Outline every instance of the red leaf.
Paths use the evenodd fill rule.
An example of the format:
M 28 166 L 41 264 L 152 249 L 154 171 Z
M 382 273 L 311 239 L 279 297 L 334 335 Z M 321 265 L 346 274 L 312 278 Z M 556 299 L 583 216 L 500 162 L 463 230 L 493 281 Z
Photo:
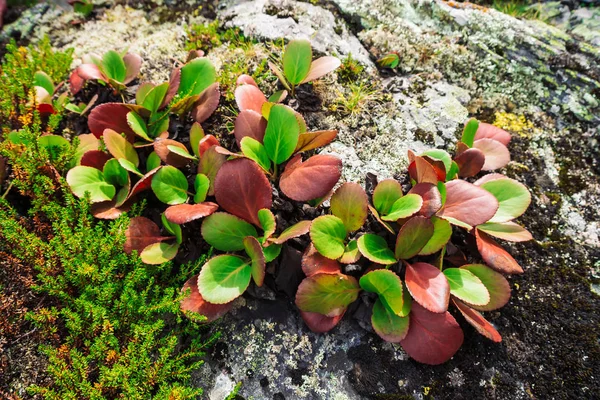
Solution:
M 82 88 L 85 82 L 85 80 L 79 76 L 77 70 L 74 70 L 71 74 L 69 78 L 70 88 L 70 90 L 73 95 L 77 94 Z
M 130 111 L 128 107 L 121 103 L 104 103 L 94 108 L 91 112 L 88 118 L 88 126 L 91 132 L 98 138 L 102 137 L 104 130 L 109 129 L 116 131 L 118 133 L 125 133 L 129 141 L 133 142 L 136 136 L 129 126 L 127 120 L 127 115 Z
M 414 216 L 407 220 L 402 226 L 398 234 L 395 247 L 395 254 L 397 259 L 408 259 L 416 256 L 432 237 L 434 233 L 434 226 L 430 219 L 422 216 Z
M 206 322 L 212 322 L 221 317 L 231 309 L 233 302 L 222 304 L 213 304 L 204 300 L 199 291 L 197 285 L 198 279 L 198 275 L 195 275 L 187 281 L 182 288 L 182 293 L 188 289 L 192 290 L 190 296 L 182 300 L 180 304 L 181 310 L 185 312 L 194 312 L 206 316 Z
M 245 84 L 254 86 L 258 88 L 258 86 L 252 77 L 246 74 L 243 74 L 239 76 L 236 81 L 236 85 L 241 85 Z
M 198 149 L 200 157 L 204 156 L 203 155 L 210 147 L 215 146 L 220 146 L 220 143 L 217 138 L 212 135 L 206 135 L 200 140 L 199 145 L 199 149 Z
M 326 258 L 316 251 L 312 243 L 311 243 L 305 251 L 302 257 L 302 269 L 307 277 L 320 273 L 335 274 L 341 273 L 341 269 L 340 265 L 337 261 Z
M 142 177 L 140 179 L 133 187 L 131 191 L 126 200 L 126 202 L 134 196 L 139 193 L 146 190 L 150 189 L 153 176 L 163 166 L 160 166 L 148 172 Z
M 81 79 L 86 80 L 100 80 L 107 81 L 108 79 L 100 70 L 98 66 L 94 64 L 81 64 L 76 70 L 77 74 Z
M 433 167 L 435 172 L 437 176 L 437 180 L 442 182 L 446 180 L 446 170 L 445 165 L 442 160 L 438 160 L 426 155 L 423 155 L 422 158 L 426 161 Z
M 126 239 L 124 246 L 124 251 L 129 255 L 134 249 L 140 253 L 147 246 L 161 241 L 171 239 L 170 237 L 162 237 L 160 234 L 160 229 L 154 222 L 147 218 L 143 217 L 135 217 L 130 220 L 130 223 L 125 233 Z
M 459 177 L 471 177 L 479 173 L 484 165 L 486 159 L 485 156 L 481 150 L 474 148 L 469 148 L 457 156 L 454 161 L 456 162 L 459 168 Z
M 220 98 L 219 83 L 214 83 L 206 88 L 200 95 L 198 100 L 194 104 L 191 115 L 196 122 L 201 123 L 208 119 L 213 113 L 217 109 L 219 102 Z
M 199 163 L 197 172 L 205 175 L 209 178 L 210 182 L 209 190 L 207 194 L 211 196 L 214 195 L 214 186 L 215 178 L 219 170 L 226 160 L 226 157 L 217 151 L 217 146 L 211 146 L 204 152 L 201 158 Z
M 442 313 L 447 311 L 450 294 L 450 286 L 444 274 L 437 268 L 430 264 L 422 262 L 411 264 L 405 263 L 406 267 L 405 282 L 410 293 L 416 302 L 430 311 L 436 313 Z
M 519 274 L 525 272 L 512 256 L 488 235 L 478 229 L 475 229 L 475 233 L 478 250 L 486 264 L 494 270 L 508 274 Z
M 123 61 L 126 67 L 126 76 L 123 82 L 125 84 L 127 84 L 134 80 L 138 76 L 141 67 L 142 59 L 138 54 L 132 53 L 128 53 L 123 57 Z
M 414 156 L 414 159 L 409 166 L 409 176 L 413 179 L 418 183 L 428 183 L 437 184 L 438 180 L 438 175 L 434 167 L 427 161 L 422 157 L 418 156 Z
M 259 210 L 265 208 L 270 210 L 272 203 L 272 188 L 267 178 L 258 165 L 249 159 L 242 158 L 224 162 L 217 174 L 215 180 L 215 196 L 218 204 L 225 210 L 261 228 L 261 225 L 257 214 Z
M 189 159 L 171 151 L 168 148 L 168 146 L 174 146 L 182 149 L 187 151 L 187 148 L 181 143 L 177 141 L 170 139 L 158 139 L 154 141 L 153 146 L 155 152 L 161 160 L 165 163 L 179 168 L 187 165 L 190 161 Z
M 276 238 L 271 238 L 270 242 L 277 244 L 282 244 L 289 240 L 303 235 L 309 232 L 312 221 L 308 220 L 303 220 L 287 228 Z
M 338 68 L 341 64 L 341 61 L 336 57 L 330 56 L 326 56 L 320 58 L 313 61 L 312 62 L 308 73 L 301 83 L 301 84 L 315 80 Z
M 312 150 L 326 145 L 333 141 L 337 136 L 338 130 L 327 130 L 325 131 L 319 131 L 303 133 L 299 135 L 299 139 L 295 151 L 297 153 Z
M 181 204 L 168 207 L 165 211 L 165 216 L 168 221 L 179 225 L 187 223 L 191 221 L 211 215 L 218 209 L 218 205 L 211 202 L 204 202 L 197 204 Z
M 456 306 L 464 317 L 466 321 L 474 327 L 481 334 L 491 340 L 498 343 L 502 341 L 502 337 L 494 327 L 477 311 L 469 307 L 463 303 L 459 300 L 453 297 L 453 301 Z
M 410 327 L 407 336 L 400 343 L 409 356 L 417 361 L 425 364 L 434 365 L 442 364 L 447 361 L 456 353 L 463 343 L 464 335 L 460 327 L 454 318 L 448 311 L 440 314 L 432 313 L 421 307 L 413 302 L 410 315 Z
M 123 204 L 116 208 L 116 201 L 112 200 L 93 204 L 91 208 L 91 212 L 94 217 L 99 219 L 103 219 L 112 220 L 116 219 L 125 212 L 130 211 L 131 204 L 127 203 Z
M 421 196 L 423 200 L 423 204 L 420 210 L 419 209 L 419 214 L 428 218 L 435 214 L 442 206 L 441 195 L 436 185 L 429 183 L 417 183 L 407 194 L 417 194 Z
M 333 317 L 329 317 L 319 313 L 311 312 L 299 311 L 302 318 L 311 331 L 317 333 L 324 333 L 329 331 L 335 327 L 341 320 L 344 315 L 345 311 L 341 314 Z
M 167 92 L 163 101 L 160 108 L 167 106 L 176 95 L 180 85 L 181 75 L 181 68 L 175 68 L 171 73 L 169 80 L 169 86 Z
M 80 161 L 80 165 L 92 167 L 98 169 L 102 171 L 104 166 L 106 162 L 113 157 L 102 151 L 96 150 L 91 150 L 84 153 Z
M 469 225 L 474 226 L 485 223 L 493 217 L 499 206 L 497 199 L 490 193 L 483 189 L 468 182 L 456 179 L 446 183 L 446 202 L 443 208 L 436 214 L 440 217 L 449 219 L 449 221 L 456 220 Z
M 262 111 L 262 106 L 267 100 L 265 96 L 259 88 L 253 85 L 249 84 L 243 84 L 245 85 L 238 86 L 235 91 L 235 99 L 238 107 L 240 111 L 247 110 L 251 110 L 256 112 L 260 114 Z
M 291 199 L 298 201 L 306 201 L 319 198 L 324 196 L 333 188 L 340 178 L 342 164 L 339 158 L 329 155 L 316 155 L 303 162 L 298 162 L 295 158 L 292 166 L 290 161 L 281 177 L 279 185 L 282 192 Z
M 485 160 L 482 170 L 487 171 L 495 170 L 506 166 L 510 161 L 510 153 L 505 145 L 493 139 L 481 139 L 474 142 L 473 147 L 478 149 L 484 154 Z
M 237 115 L 234 125 L 234 134 L 239 147 L 242 139 L 247 136 L 251 137 L 262 143 L 266 131 L 267 121 L 263 118 L 261 114 L 251 110 L 243 110 Z
M 475 141 L 486 138 L 495 140 L 501 143 L 506 146 L 508 145 L 511 139 L 511 134 L 493 125 L 486 123 L 480 122 L 478 129 L 474 138 Z

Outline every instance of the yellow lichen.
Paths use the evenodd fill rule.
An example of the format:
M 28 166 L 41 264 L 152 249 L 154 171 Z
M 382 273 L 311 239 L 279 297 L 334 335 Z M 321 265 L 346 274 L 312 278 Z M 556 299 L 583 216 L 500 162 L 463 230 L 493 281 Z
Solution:
M 527 137 L 531 132 L 534 127 L 533 123 L 526 119 L 525 115 L 518 115 L 506 112 L 495 112 L 495 119 L 492 124 L 500 128 L 519 135 L 522 137 Z

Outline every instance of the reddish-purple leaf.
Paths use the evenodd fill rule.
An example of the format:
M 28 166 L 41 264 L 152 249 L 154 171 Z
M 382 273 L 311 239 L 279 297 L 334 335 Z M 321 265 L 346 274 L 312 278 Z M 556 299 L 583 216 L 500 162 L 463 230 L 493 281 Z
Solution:
M 113 157 L 102 151 L 96 150 L 91 150 L 84 153 L 80 161 L 80 165 L 92 167 L 98 169 L 102 171 L 105 163 Z
M 443 181 L 442 182 L 446 180 L 446 168 L 444 162 L 441 160 L 435 159 L 427 155 L 420 156 L 431 165 L 436 173 L 438 182 L 439 181 Z
M 204 203 L 192 204 L 181 204 L 168 207 L 165 211 L 165 216 L 168 221 L 179 225 L 187 223 L 191 221 L 211 215 L 218 209 L 218 205 L 211 202 L 202 202 Z
M 497 271 L 509 274 L 516 274 L 523 273 L 524 271 L 514 258 L 487 234 L 475 228 L 476 241 L 478 250 L 486 264 Z
M 421 307 L 417 304 L 413 303 L 410 315 L 410 327 L 407 335 L 400 343 L 409 356 L 417 361 L 425 364 L 434 365 L 442 364 L 447 361 L 456 353 L 463 343 L 464 335 L 460 327 L 454 318 L 449 312 L 439 313 L 432 313 Z
M 481 170 L 488 171 L 494 170 L 505 167 L 510 161 L 510 154 L 506 146 L 498 141 L 491 139 L 484 138 L 475 141 L 473 146 L 482 152 L 485 157 L 485 162 Z
M 214 112 L 217 108 L 219 103 L 220 97 L 219 85 L 217 81 L 211 85 L 204 90 L 199 96 L 198 100 L 194 104 L 191 115 L 196 122 L 201 123 L 208 119 Z
M 140 179 L 133 187 L 131 191 L 126 200 L 127 201 L 142 191 L 149 190 L 151 186 L 152 179 L 155 173 L 163 167 L 159 166 L 148 172 L 142 177 Z
M 85 80 L 78 74 L 77 70 L 74 70 L 70 75 L 69 80 L 69 84 L 70 90 L 73 95 L 77 94 L 82 88 L 85 82 Z
M 423 200 L 423 204 L 420 210 L 419 209 L 419 214 L 428 218 L 434 215 L 442 206 L 441 195 L 436 185 L 429 183 L 417 183 L 407 194 L 417 194 L 421 196 Z
M 267 124 L 267 120 L 262 117 L 261 113 L 250 110 L 243 110 L 237 115 L 234 125 L 234 134 L 239 147 L 242 139 L 247 136 L 251 137 L 262 143 L 265 133 Z
M 124 213 L 130 210 L 131 206 L 131 203 L 126 203 L 118 207 L 116 205 L 116 201 L 112 200 L 98 203 L 94 203 L 91 207 L 91 212 L 94 217 L 100 219 L 112 220 L 116 219 Z
M 123 57 L 123 61 L 126 67 L 126 76 L 124 82 L 122 83 L 127 84 L 134 80 L 139 74 L 142 62 L 142 58 L 137 54 L 132 53 L 128 53 Z
M 220 143 L 216 137 L 212 135 L 205 135 L 200 141 L 198 147 L 198 154 L 202 157 L 206 151 L 210 148 L 214 146 L 220 146 Z
M 486 138 L 495 140 L 501 143 L 506 146 L 508 145 L 511 139 L 511 134 L 493 125 L 486 123 L 480 122 L 478 129 L 474 138 L 475 141 Z
M 212 322 L 223 316 L 225 314 L 231 309 L 233 302 L 222 304 L 213 304 L 204 300 L 199 291 L 197 286 L 198 280 L 198 274 L 187 280 L 182 289 L 183 293 L 189 288 L 191 292 L 190 295 L 181 301 L 180 306 L 181 310 L 185 312 L 193 312 L 203 315 L 208 319 L 204 322 Z
M 309 71 L 307 75 L 300 84 L 312 81 L 320 78 L 328 73 L 332 72 L 336 69 L 341 65 L 341 61 L 337 57 L 329 56 L 325 56 L 311 62 Z
M 111 129 L 118 133 L 125 133 L 127 139 L 132 143 L 135 139 L 135 134 L 131 129 L 127 121 L 127 115 L 130 110 L 128 107 L 121 103 L 104 103 L 94 108 L 90 113 L 88 119 L 88 126 L 91 132 L 98 138 L 102 137 L 103 133 L 105 129 Z
M 211 146 L 202 155 L 199 163 L 197 173 L 206 175 L 209 178 L 210 184 L 209 190 L 207 194 L 211 196 L 215 194 L 215 188 L 214 184 L 216 176 L 219 170 L 226 160 L 226 156 L 222 155 L 216 150 L 218 146 Z
M 411 264 L 405 263 L 406 267 L 405 282 L 410 293 L 416 302 L 430 311 L 436 313 L 442 313 L 447 311 L 450 294 L 450 286 L 444 274 L 437 268 L 430 264 L 422 262 Z
M 181 68 L 175 68 L 171 73 L 169 81 L 169 86 L 167 92 L 163 101 L 160 108 L 167 106 L 176 95 L 180 85 L 181 75 Z
M 306 276 L 309 277 L 316 274 L 322 273 L 333 274 L 337 274 L 341 273 L 341 267 L 338 261 L 327 258 L 321 255 L 314 247 L 312 242 L 305 251 L 302 257 L 302 269 Z
M 244 248 L 251 261 L 251 274 L 252 278 L 257 286 L 259 287 L 263 285 L 266 271 L 266 265 L 265 256 L 263 252 L 263 248 L 257 238 L 252 236 L 248 236 L 243 239 Z
M 258 211 L 263 208 L 270 209 L 272 204 L 272 188 L 267 178 L 260 167 L 254 162 L 248 159 L 242 158 L 231 160 L 224 163 L 219 170 L 215 179 L 215 194 L 218 204 L 225 210 L 261 228 L 260 221 L 258 217 Z
M 485 223 L 493 217 L 499 207 L 499 203 L 493 195 L 487 191 L 466 181 L 456 179 L 446 183 L 446 201 L 444 206 L 436 215 L 445 219 L 454 224 L 473 226 Z
M 491 340 L 498 343 L 502 341 L 502 337 L 494 327 L 477 311 L 471 308 L 456 298 L 453 297 L 453 301 L 455 305 L 464 317 L 466 321 L 470 324 L 481 334 Z
M 94 64 L 81 64 L 76 70 L 78 76 L 84 80 L 100 80 L 107 81 L 108 79 L 100 70 L 98 66 Z
M 160 235 L 160 229 L 154 222 L 147 218 L 143 217 L 135 217 L 130 220 L 130 223 L 125 233 L 126 239 L 124 246 L 124 251 L 129 255 L 134 249 L 140 253 L 146 247 L 152 244 L 166 240 L 171 239 L 171 237 L 164 237 Z
M 342 164 L 339 158 L 329 155 L 316 155 L 303 162 L 294 159 L 294 163 L 290 166 L 290 161 L 280 179 L 280 189 L 288 198 L 298 201 L 307 201 L 325 196 L 335 185 L 338 181 L 341 175 L 341 170 Z
M 312 221 L 308 220 L 303 220 L 287 228 L 276 238 L 269 240 L 273 243 L 278 244 L 282 244 L 289 240 L 303 235 L 309 232 Z
M 245 84 L 254 86 L 258 88 L 258 86 L 255 81 L 252 77 L 246 74 L 243 74 L 239 76 L 236 81 L 236 85 L 243 85 Z
M 344 309 L 344 313 L 333 317 L 329 317 L 319 313 L 311 312 L 299 311 L 302 318 L 311 331 L 317 333 L 324 333 L 329 331 L 335 327 L 340 321 L 344 315 L 345 311 Z
M 299 135 L 298 142 L 295 151 L 297 153 L 311 150 L 327 145 L 335 139 L 337 135 L 337 130 L 328 130 L 324 131 L 319 131 L 303 133 Z
M 235 91 L 235 99 L 238 107 L 240 111 L 247 110 L 251 110 L 256 112 L 260 114 L 262 111 L 262 106 L 267 100 L 265 96 L 259 88 L 250 84 L 243 84 L 245 85 L 238 86 Z
M 409 166 L 409 173 L 410 177 L 418 183 L 428 183 L 437 184 L 438 180 L 438 175 L 434 167 L 427 161 L 422 157 L 418 156 L 414 156 L 414 159 Z
M 169 139 L 158 139 L 154 141 L 153 146 L 155 152 L 161 160 L 164 163 L 178 168 L 183 167 L 189 163 L 189 159 L 170 150 L 167 146 L 174 146 L 182 149 L 187 152 L 187 148 L 181 143 L 177 141 Z
M 432 237 L 434 232 L 434 225 L 428 218 L 421 216 L 416 216 L 409 219 L 401 228 L 397 237 L 395 248 L 395 255 L 397 259 L 402 260 L 408 259 L 416 256 Z
M 476 148 L 469 148 L 455 157 L 455 161 L 459 168 L 459 177 L 471 177 L 479 173 L 484 165 L 486 158 L 482 151 Z

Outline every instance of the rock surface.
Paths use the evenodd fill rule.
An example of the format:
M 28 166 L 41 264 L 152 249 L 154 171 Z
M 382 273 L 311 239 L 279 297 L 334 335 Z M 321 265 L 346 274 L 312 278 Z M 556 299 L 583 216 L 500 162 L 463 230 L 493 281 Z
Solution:
M 380 0 L 335 0 L 316 5 L 286 0 L 227 1 L 215 5 L 216 15 L 226 27 L 239 27 L 245 34 L 263 41 L 309 37 L 318 53 L 354 56 L 366 67 L 360 78 L 366 95 L 357 109 L 343 103 L 352 93 L 333 76 L 315 84 L 297 102 L 311 129 L 339 129 L 339 139 L 324 151 L 342 156 L 346 180 L 363 181 L 368 171 L 384 179 L 405 170 L 407 149 L 451 148 L 468 115 L 493 123 L 512 133 L 512 161 L 506 169 L 507 175 L 526 184 L 532 191 L 532 205 L 521 221 L 533 234 L 536 241 L 508 246 L 526 273 L 509 278 L 514 295 L 507 307 L 486 315 L 503 336 L 503 343 L 493 344 L 461 321 L 465 334 L 465 344 L 452 360 L 436 368 L 415 363 L 396 345 L 384 343 L 363 324 L 367 311 L 361 300 L 329 334 L 309 333 L 289 298 L 274 282 L 266 282 L 268 290 L 238 299 L 236 308 L 215 326 L 223 333 L 205 368 L 194 374 L 194 381 L 205 388 L 209 399 L 221 400 L 241 381 L 239 396 L 248 399 L 477 398 L 510 399 L 594 398 L 600 391 L 599 299 L 600 265 L 600 49 L 595 39 L 599 29 L 591 22 L 588 36 L 535 21 L 519 20 L 483 7 L 438 1 Z M 128 47 L 144 56 L 143 80 L 165 80 L 174 58 L 184 57 L 185 26 L 203 18 L 192 12 L 164 14 L 164 6 L 150 11 L 120 6 L 103 11 L 95 20 L 71 26 L 74 15 L 68 12 L 44 9 L 31 24 L 32 39 L 48 33 L 57 47 L 75 47 L 76 55 Z M 372 61 L 389 51 L 399 51 L 401 61 L 397 71 L 378 71 Z M 287 271 L 281 262 L 278 277 L 292 279 L 297 271 Z M 225 49 L 216 49 L 207 54 L 219 64 Z

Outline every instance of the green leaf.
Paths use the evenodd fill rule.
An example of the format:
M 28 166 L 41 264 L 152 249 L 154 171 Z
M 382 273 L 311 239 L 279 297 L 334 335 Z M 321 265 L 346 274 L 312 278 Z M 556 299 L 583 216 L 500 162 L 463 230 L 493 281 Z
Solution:
M 283 58 L 283 71 L 288 81 L 293 85 L 297 85 L 301 83 L 308 74 L 312 60 L 312 51 L 310 41 L 302 39 L 300 40 L 291 40 L 286 47 Z
M 134 133 L 149 142 L 153 141 L 148 135 L 148 129 L 144 120 L 141 116 L 131 110 L 127 115 L 127 123 Z
M 134 164 L 130 162 L 130 161 L 123 158 L 119 158 L 118 161 L 121 166 L 122 167 L 127 171 L 131 172 L 141 177 L 143 176 L 143 175 Z
M 509 222 L 499 223 L 490 222 L 480 225 L 476 228 L 494 237 L 510 241 L 518 242 L 532 240 L 533 238 L 530 232 L 521 226 L 513 222 Z
M 227 213 L 221 212 L 216 212 L 205 219 L 202 224 L 201 233 L 205 241 L 210 245 L 222 251 L 236 251 L 245 249 L 243 241 L 246 236 L 257 236 L 257 232 L 253 225 L 237 217 Z
M 381 219 L 385 221 L 397 221 L 398 219 L 405 218 L 409 217 L 416 213 L 421 209 L 423 202 L 422 197 L 418 195 L 413 193 L 414 194 L 409 194 L 395 201 L 392 206 L 389 213 L 387 215 L 381 216 Z
M 158 156 L 155 151 L 151 152 L 147 159 L 146 164 L 146 171 L 148 172 L 156 168 L 161 165 L 161 160 L 159 156 Z
M 188 152 L 187 149 L 182 148 L 182 147 L 171 145 L 167 145 L 167 149 L 171 152 L 176 154 L 182 157 L 193 160 L 196 160 L 196 157 L 195 157 Z
M 281 251 L 282 245 L 276 244 L 272 244 L 266 247 L 263 247 L 263 251 L 265 258 L 265 262 L 270 262 L 276 259 L 279 255 Z
M 174 235 L 178 244 L 181 244 L 183 240 L 182 239 L 182 231 L 181 226 L 175 223 L 170 222 L 166 217 L 165 213 L 161 213 L 161 220 L 166 230 L 172 235 Z
M 84 198 L 87 191 L 90 195 L 90 201 L 93 203 L 112 200 L 116 193 L 116 187 L 106 182 L 102 172 L 95 168 L 84 166 L 78 166 L 68 171 L 66 179 L 68 184 L 75 195 L 80 198 Z
M 198 122 L 195 122 L 192 126 L 190 130 L 190 145 L 194 154 L 196 157 L 200 157 L 199 150 L 199 143 L 201 139 L 205 136 L 204 132 L 201 126 Z
M 211 61 L 207 58 L 202 57 L 194 59 L 181 68 L 181 79 L 178 94 L 184 97 L 199 95 L 212 84 L 216 82 L 217 77 L 215 68 Z
M 395 249 L 395 255 L 397 259 L 405 260 L 416 256 L 434 234 L 434 225 L 428 218 L 420 216 L 414 216 L 404 223 L 398 234 Z
M 143 100 L 142 106 L 149 110 L 153 113 L 157 111 L 162 103 L 167 93 L 170 83 L 166 82 L 162 84 L 157 86 L 156 86 L 149 91 L 146 95 Z
M 438 189 L 440 193 L 442 207 L 445 205 L 446 201 L 447 194 L 447 190 L 444 182 L 438 181 L 437 186 Z
M 268 172 L 271 166 L 271 162 L 268 154 L 265 148 L 262 143 L 251 137 L 247 136 L 241 139 L 240 145 L 242 153 L 248 158 L 254 161 L 264 170 Z
M 48 151 L 53 147 L 64 149 L 67 149 L 71 146 L 68 140 L 61 136 L 55 135 L 45 135 L 38 138 L 38 144 L 43 147 Z
M 486 287 L 479 278 L 470 271 L 466 269 L 456 268 L 449 268 L 443 271 L 443 272 L 447 279 L 450 286 L 450 293 L 460 299 L 474 305 L 486 305 L 490 300 L 490 295 Z
M 347 182 L 338 188 L 332 196 L 330 200 L 330 209 L 332 213 L 343 221 L 347 231 L 351 232 L 356 231 L 362 227 L 365 222 L 368 215 L 368 198 L 364 190 L 359 184 Z
M 294 152 L 298 141 L 299 133 L 299 125 L 293 110 L 283 105 L 273 105 L 270 112 L 264 139 L 263 138 L 264 147 L 270 159 L 276 164 L 280 164 L 288 160 Z
M 194 185 L 195 189 L 194 202 L 196 203 L 200 203 L 204 202 L 207 196 L 210 185 L 210 180 L 206 175 L 202 174 L 197 174 L 195 180 Z
M 388 265 L 393 264 L 397 262 L 393 252 L 389 249 L 385 239 L 375 234 L 365 234 L 359 238 L 357 244 L 361 254 L 371 261 L 379 264 Z
M 484 305 L 478 306 L 473 305 L 473 307 L 481 311 L 490 311 L 498 309 L 504 306 L 509 301 L 511 294 L 510 286 L 507 280 L 501 274 L 482 264 L 469 264 L 461 266 L 461 269 L 466 269 L 479 278 L 488 291 L 490 296 L 490 301 Z
M 339 258 L 338 262 L 345 264 L 351 264 L 356 262 L 360 259 L 361 255 L 360 251 L 358 248 L 357 239 L 352 239 L 346 244 L 344 254 Z
M 344 242 L 347 236 L 347 232 L 342 220 L 332 215 L 326 215 L 316 218 L 312 223 L 310 229 L 310 237 L 317 251 L 322 255 L 331 259 L 336 259 L 342 256 L 345 250 L 345 246 Z
M 393 179 L 387 179 L 380 182 L 379 183 L 374 190 L 373 195 L 373 205 L 380 215 L 385 215 L 389 213 L 394 203 L 403 196 L 402 188 L 399 182 Z
M 531 201 L 531 195 L 525 186 L 518 181 L 508 178 L 503 178 L 482 183 L 481 187 L 495 196 L 499 203 L 499 207 L 494 216 L 487 222 L 505 222 L 510 221 L 522 215 L 527 209 Z
M 446 176 L 446 181 L 449 181 L 455 179 L 458 175 L 460 169 L 458 165 L 455 161 L 452 161 L 451 167 L 449 171 Z
M 154 265 L 159 265 L 169 261 L 173 259 L 177 254 L 180 244 L 178 243 L 169 244 L 164 242 L 158 242 L 150 245 L 143 249 L 139 256 L 144 263 Z
M 435 253 L 441 250 L 447 243 L 450 239 L 452 234 L 452 228 L 450 223 L 444 219 L 433 216 L 430 221 L 433 223 L 434 229 L 433 235 L 421 250 L 418 255 L 430 255 Z
M 135 149 L 132 144 L 127 141 L 122 135 L 110 129 L 106 129 L 103 134 L 103 139 L 106 146 L 108 150 L 112 156 L 118 159 L 123 158 L 128 160 L 132 163 L 137 167 L 139 164 L 139 158 L 137 153 Z
M 462 142 L 470 148 L 473 147 L 473 142 L 479 126 L 479 121 L 474 118 L 470 118 L 465 125 L 461 139 Z
M 443 162 L 446 172 L 447 174 L 450 170 L 452 165 L 452 158 L 449 153 L 444 150 L 440 149 L 431 149 L 422 153 L 422 155 L 426 155 L 435 160 L 438 160 Z
M 202 298 L 208 302 L 215 304 L 224 304 L 229 302 L 242 295 L 249 285 L 251 277 L 251 267 L 245 260 L 237 256 L 225 255 L 221 255 L 211 259 L 203 266 L 198 278 L 198 288 Z
M 378 298 L 373 307 L 371 322 L 374 330 L 381 338 L 389 342 L 398 343 L 405 338 L 408 332 L 410 318 L 407 316 L 401 317 L 393 313 L 389 308 L 384 305 L 382 301 Z
M 402 282 L 399 276 L 387 269 L 377 269 L 366 274 L 361 277 L 359 283 L 362 289 L 379 295 L 380 300 L 395 314 L 402 317 L 408 315 L 405 312 Z
M 287 90 L 291 90 L 291 88 L 285 77 L 283 73 L 278 66 L 270 62 L 268 62 L 269 67 L 272 71 L 277 77 L 281 83 Z
M 152 190 L 160 201 L 169 205 L 173 205 L 185 203 L 188 197 L 187 193 L 188 187 L 188 183 L 184 174 L 176 168 L 172 166 L 165 166 L 157 171 L 152 179 L 151 186 Z
M 113 158 L 107 161 L 104 166 L 103 169 L 104 180 L 110 184 L 116 186 L 125 186 L 129 181 L 129 177 L 128 173 L 120 164 L 118 160 Z
M 276 222 L 275 217 L 272 212 L 268 209 L 260 209 L 258 212 L 258 218 L 260 222 L 262 228 L 264 232 L 263 236 L 263 240 L 266 240 L 273 235 L 276 229 Z
M 377 60 L 377 62 L 381 67 L 388 68 L 395 68 L 398 66 L 399 62 L 399 57 L 397 54 L 393 53 L 389 53 Z
M 261 244 L 259 242 L 256 238 L 252 236 L 247 236 L 243 241 L 246 253 L 247 253 L 251 260 L 251 274 L 254 281 L 256 285 L 260 287 L 263 284 L 265 275 L 265 265 L 266 263 Z
M 53 95 L 55 89 L 54 84 L 50 76 L 44 72 L 40 71 L 39 71 L 35 73 L 34 78 L 33 85 L 41 87 L 47 91 L 49 95 Z
M 103 71 L 107 77 L 121 83 L 125 80 L 126 76 L 126 67 L 123 58 L 120 54 L 113 50 L 109 50 L 103 55 L 102 60 L 101 67 Z
M 302 311 L 319 313 L 329 316 L 336 316 L 342 314 L 347 306 L 356 300 L 360 289 L 355 278 L 346 275 L 336 274 L 319 273 L 303 280 L 298 288 L 296 296 L 296 304 Z

